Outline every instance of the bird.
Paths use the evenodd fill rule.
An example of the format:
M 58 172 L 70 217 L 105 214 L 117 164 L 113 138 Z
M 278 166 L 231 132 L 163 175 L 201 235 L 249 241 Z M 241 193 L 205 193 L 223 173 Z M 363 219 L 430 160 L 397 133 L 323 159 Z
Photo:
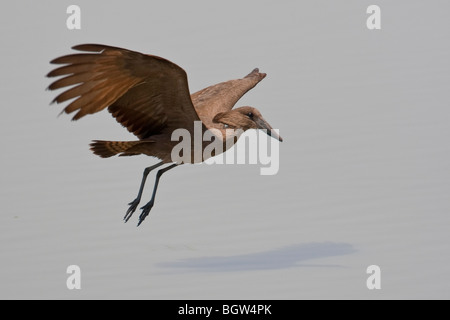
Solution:
M 135 141 L 115 141 L 93 140 L 89 147 L 93 153 L 101 157 L 145 155 L 157 158 L 159 162 L 144 169 L 137 197 L 129 205 L 124 218 L 125 223 L 130 219 L 140 203 L 146 180 L 150 172 L 164 165 L 168 165 L 157 171 L 151 199 L 142 209 L 137 226 L 145 220 L 154 205 L 158 185 L 162 174 L 182 164 L 189 163 L 199 163 L 206 160 L 204 156 L 196 157 L 193 150 L 181 163 L 172 161 L 171 152 L 178 141 L 172 141 L 171 136 L 176 129 L 183 129 L 194 134 L 195 123 L 200 123 L 202 132 L 211 131 L 215 132 L 214 137 L 225 146 L 223 152 L 237 141 L 240 136 L 229 134 L 230 129 L 235 130 L 263 129 L 268 135 L 282 142 L 282 138 L 262 116 L 258 109 L 250 106 L 234 107 L 238 100 L 267 76 L 256 68 L 244 77 L 219 83 L 190 94 L 186 71 L 174 63 L 161 57 L 117 47 L 99 44 L 82 44 L 71 47 L 78 53 L 73 53 L 53 59 L 49 63 L 59 65 L 46 75 L 51 78 L 59 77 L 46 88 L 50 90 L 66 89 L 53 99 L 52 103 L 62 103 L 73 99 L 60 113 L 75 113 L 72 120 L 77 120 L 89 114 L 93 114 L 107 109 L 116 120 L 120 124 L 137 137 Z M 200 147 L 204 149 L 211 141 L 204 141 Z

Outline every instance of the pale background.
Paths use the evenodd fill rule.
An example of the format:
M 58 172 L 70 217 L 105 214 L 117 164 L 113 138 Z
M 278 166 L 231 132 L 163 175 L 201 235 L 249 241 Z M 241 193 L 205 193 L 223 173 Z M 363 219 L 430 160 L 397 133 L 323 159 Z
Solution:
M 450 217 L 450 113 L 449 109 L 450 67 L 450 3 L 446 1 L 201 1 L 8 1 L 0 12 L 1 181 L 0 234 L 0 299 L 90 299 L 107 298 L 170 299 L 377 299 L 450 298 Z M 163 175 L 155 207 L 143 225 L 136 229 L 136 215 L 125 225 L 122 220 L 128 204 L 136 195 L 143 168 L 156 162 L 147 157 L 99 159 L 87 149 L 91 139 L 129 140 L 134 138 L 105 112 L 72 123 L 67 115 L 57 117 L 63 106 L 48 105 L 56 93 L 47 91 L 50 59 L 69 53 L 72 45 L 91 42 L 113 45 L 162 56 L 177 63 L 187 71 L 192 92 L 218 82 L 244 76 L 256 66 L 269 75 L 237 104 L 256 106 L 285 140 L 280 146 L 280 172 L 275 176 L 261 176 L 257 165 L 183 166 Z M 382 30 L 372 32 L 366 28 L 366 8 L 373 3 L 382 7 Z M 72 3 L 82 7 L 82 30 L 71 31 L 66 28 L 66 9 Z M 382 290 L 371 291 L 366 288 L 366 268 L 373 263 L 382 269 Z M 82 290 L 69 291 L 66 286 L 66 268 L 73 263 L 81 267 Z M 142 204 L 149 200 L 154 178 L 151 174 Z

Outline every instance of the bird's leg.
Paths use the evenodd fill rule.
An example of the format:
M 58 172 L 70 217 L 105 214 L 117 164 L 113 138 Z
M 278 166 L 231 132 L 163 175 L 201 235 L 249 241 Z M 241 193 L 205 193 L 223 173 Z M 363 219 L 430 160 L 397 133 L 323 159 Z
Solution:
M 131 202 L 129 203 L 129 207 L 124 218 L 125 222 L 127 222 L 131 217 L 140 202 L 145 183 L 148 175 L 152 170 L 164 164 L 162 161 L 152 166 L 145 168 L 144 173 L 143 171 L 143 176 L 138 194 L 137 198 Z
M 143 222 L 148 215 L 154 204 L 156 192 L 161 175 L 165 172 L 177 166 L 179 164 L 173 164 L 171 165 L 158 171 L 156 175 L 156 178 L 153 191 L 151 200 L 145 205 L 141 208 L 142 212 L 139 218 L 139 221 L 138 226 Z

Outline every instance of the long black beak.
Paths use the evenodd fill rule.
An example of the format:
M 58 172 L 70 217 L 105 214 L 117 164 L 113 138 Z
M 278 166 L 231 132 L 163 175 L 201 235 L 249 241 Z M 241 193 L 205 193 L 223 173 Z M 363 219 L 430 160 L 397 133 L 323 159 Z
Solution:
M 273 129 L 267 121 L 262 118 L 261 118 L 256 121 L 255 121 L 259 129 L 263 129 L 268 135 L 282 142 L 283 140 L 279 134 L 274 130 Z

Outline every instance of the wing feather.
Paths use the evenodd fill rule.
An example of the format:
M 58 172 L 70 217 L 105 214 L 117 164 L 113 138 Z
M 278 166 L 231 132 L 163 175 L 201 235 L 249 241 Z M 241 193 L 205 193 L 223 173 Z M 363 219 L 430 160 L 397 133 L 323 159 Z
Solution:
M 194 121 L 200 120 L 190 97 L 186 73 L 182 68 L 167 60 L 157 56 L 147 55 L 125 49 L 97 44 L 85 44 L 72 47 L 73 49 L 85 52 L 72 54 L 54 59 L 50 63 L 63 65 L 51 71 L 47 76 L 52 77 L 65 76 L 50 84 L 49 89 L 54 90 L 73 86 L 55 97 L 54 102 L 61 103 L 74 98 L 76 99 L 63 109 L 65 113 L 77 112 L 72 119 L 76 120 L 86 115 L 95 113 L 107 108 L 116 120 L 141 139 L 154 135 L 172 131 L 177 128 L 191 126 Z
M 265 78 L 266 74 L 262 72 L 261 74 L 257 68 L 243 78 L 239 79 L 231 80 L 213 85 L 196 92 L 191 95 L 191 98 L 198 113 L 203 122 L 209 127 L 216 127 L 216 124 L 212 120 L 218 113 L 230 111 L 241 97 L 258 84 L 261 80 Z

